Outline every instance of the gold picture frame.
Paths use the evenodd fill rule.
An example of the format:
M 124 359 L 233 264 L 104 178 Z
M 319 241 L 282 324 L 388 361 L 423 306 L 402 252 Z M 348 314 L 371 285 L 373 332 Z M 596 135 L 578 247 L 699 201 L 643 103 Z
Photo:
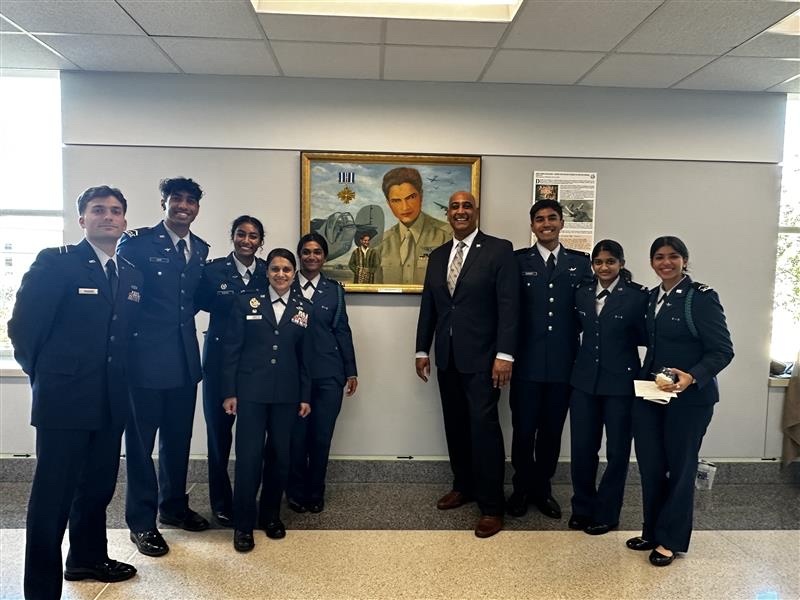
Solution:
M 421 293 L 428 256 L 434 248 L 452 239 L 452 233 L 445 215 L 450 196 L 457 191 L 470 191 L 480 206 L 481 157 L 472 155 L 442 155 L 303 151 L 301 155 L 301 234 L 316 231 L 328 241 L 329 253 L 323 271 L 325 275 L 342 283 L 348 292 L 393 293 Z M 360 248 L 366 237 L 368 246 Z

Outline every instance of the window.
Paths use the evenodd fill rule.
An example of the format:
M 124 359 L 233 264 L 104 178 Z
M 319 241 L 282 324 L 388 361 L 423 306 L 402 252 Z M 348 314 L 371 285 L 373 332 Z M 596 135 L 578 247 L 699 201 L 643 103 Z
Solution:
M 780 213 L 773 315 L 772 345 L 771 354 L 773 359 L 784 361 L 796 360 L 800 346 L 800 95 L 789 95 L 787 101 Z
M 0 250 L 0 268 L 3 272 L 0 287 L 0 368 L 17 368 L 7 332 L 7 322 L 11 315 L 17 289 L 22 277 L 41 248 L 58 246 L 63 243 L 63 223 L 60 83 L 57 73 L 35 72 L 0 76 L 0 130 L 2 137 L 0 148 L 0 236 L 2 243 Z

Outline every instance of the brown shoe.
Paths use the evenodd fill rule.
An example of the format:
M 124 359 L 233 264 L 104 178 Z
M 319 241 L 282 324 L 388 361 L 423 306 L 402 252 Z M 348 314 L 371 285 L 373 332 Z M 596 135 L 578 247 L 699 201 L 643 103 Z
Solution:
M 472 499 L 461 492 L 455 490 L 451 490 L 437 501 L 437 508 L 440 510 L 446 510 L 458 508 L 464 504 L 470 502 Z
M 475 530 L 475 535 L 480 538 L 487 538 L 492 536 L 501 531 L 503 527 L 503 520 L 501 516 L 483 515 L 478 520 Z

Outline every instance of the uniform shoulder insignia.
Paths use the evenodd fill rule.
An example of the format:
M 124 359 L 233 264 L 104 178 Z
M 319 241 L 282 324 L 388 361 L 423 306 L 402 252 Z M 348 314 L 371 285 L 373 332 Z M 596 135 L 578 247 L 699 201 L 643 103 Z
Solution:
M 692 282 L 692 286 L 697 292 L 704 293 L 711 291 L 713 291 L 713 288 L 705 284 L 698 282 Z
M 516 251 L 515 249 L 514 254 L 518 256 L 526 255 L 530 250 L 530 248 L 522 248 L 517 250 Z
M 129 237 L 137 237 L 141 235 L 146 235 L 152 231 L 152 227 L 140 227 L 142 228 L 130 229 L 124 232 Z
M 67 254 L 74 250 L 75 246 L 73 245 L 64 245 L 59 247 L 58 246 L 58 251 L 59 255 L 63 254 Z
M 625 281 L 627 286 L 646 293 L 649 292 L 649 288 L 646 286 L 640 284 L 631 280 L 629 281 Z
M 227 257 L 219 257 L 215 258 L 209 259 L 206 260 L 206 264 L 220 263 L 221 262 L 227 260 Z
M 208 248 L 210 248 L 210 244 L 198 236 L 197 236 L 193 234 L 192 235 L 193 240 L 196 240 L 200 242 L 206 246 Z
M 589 258 L 589 254 L 585 252 L 578 250 L 564 247 L 563 249 L 568 253 L 571 254 L 584 257 Z

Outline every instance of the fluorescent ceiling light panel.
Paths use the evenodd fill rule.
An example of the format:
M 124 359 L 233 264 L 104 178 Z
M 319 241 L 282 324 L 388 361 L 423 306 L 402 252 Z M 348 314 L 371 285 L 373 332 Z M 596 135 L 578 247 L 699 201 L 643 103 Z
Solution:
M 767 30 L 770 33 L 788 35 L 800 36 L 800 10 L 799 10 L 785 18 Z
M 387 18 L 433 20 L 494 22 L 511 22 L 524 0 L 442 0 L 434 1 L 412 0 L 375 0 L 367 2 L 332 0 L 307 1 L 303 0 L 250 0 L 257 13 L 271 14 L 308 15 L 327 16 Z

